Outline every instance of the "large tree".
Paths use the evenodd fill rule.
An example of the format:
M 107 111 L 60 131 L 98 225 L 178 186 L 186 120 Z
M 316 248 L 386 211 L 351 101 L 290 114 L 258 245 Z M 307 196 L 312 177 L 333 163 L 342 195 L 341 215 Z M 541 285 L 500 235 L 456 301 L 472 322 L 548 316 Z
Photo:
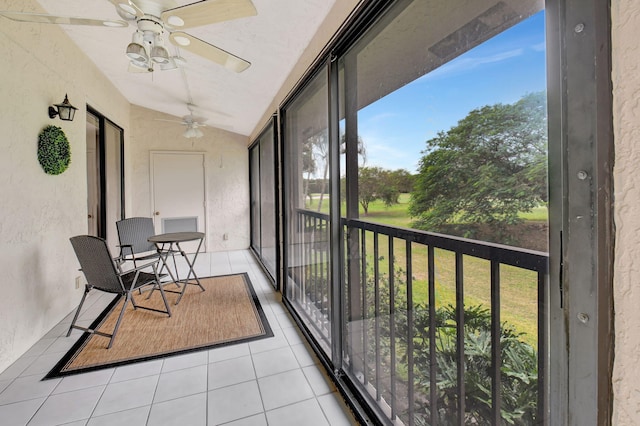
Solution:
M 526 95 L 514 104 L 496 104 L 473 110 L 455 126 L 427 141 L 427 149 L 420 161 L 408 212 L 416 219 L 413 225 L 420 229 L 442 231 L 445 224 L 456 223 L 487 224 L 495 230 L 506 224 L 514 224 L 520 221 L 518 212 L 528 211 L 546 200 L 546 156 L 547 150 L 546 99 L 543 92 Z
M 413 181 L 414 177 L 410 173 L 410 172 L 404 169 L 398 169 L 390 172 L 390 176 L 394 183 L 397 189 L 401 193 L 411 193 L 413 186 Z
M 398 198 L 400 193 L 396 185 L 396 181 L 394 178 L 394 172 L 378 167 L 360 167 L 358 174 L 358 196 L 359 202 L 364 211 L 364 215 L 368 215 L 368 209 L 371 202 L 379 199 L 383 201 L 386 206 L 390 206 L 398 202 Z

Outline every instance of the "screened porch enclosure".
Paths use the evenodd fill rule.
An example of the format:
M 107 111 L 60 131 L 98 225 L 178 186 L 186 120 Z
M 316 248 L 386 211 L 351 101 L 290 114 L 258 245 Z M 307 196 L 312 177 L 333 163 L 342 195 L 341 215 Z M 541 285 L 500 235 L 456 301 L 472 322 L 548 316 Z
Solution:
M 390 420 L 398 418 L 405 424 L 444 424 L 473 421 L 479 424 L 500 424 L 500 411 L 517 412 L 517 408 L 526 407 L 518 424 L 534 424 L 544 417 L 545 365 L 538 353 L 545 353 L 545 290 L 547 286 L 548 260 L 546 253 L 406 229 L 400 229 L 364 221 L 343 219 L 344 253 L 353 248 L 340 262 L 345 271 L 355 270 L 355 285 L 345 284 L 346 295 L 343 366 L 345 373 L 368 399 Z M 292 269 L 289 276 L 290 294 L 294 306 L 326 350 L 331 339 L 330 283 L 328 279 L 327 242 L 314 239 L 326 231 L 329 216 L 310 211 L 299 211 L 298 224 L 305 232 L 297 253 L 303 264 Z M 504 323 L 501 311 L 512 309 L 513 297 L 510 288 L 524 281 L 531 287 L 532 300 L 514 302 L 534 306 L 533 326 L 523 345 L 516 341 L 524 337 Z M 454 306 L 443 303 L 437 293 L 449 289 L 455 293 Z M 479 290 L 486 293 L 487 302 L 476 305 L 469 304 Z M 415 270 L 425 266 L 429 277 L 426 282 L 415 278 Z M 358 239 L 359 247 L 350 246 L 349 235 Z M 528 307 L 519 305 L 515 307 L 525 316 Z M 483 276 L 473 275 L 479 268 Z M 526 375 L 514 379 L 515 374 Z
M 517 130 L 497 128 L 503 119 L 491 121 L 466 137 L 480 139 L 475 152 L 485 149 L 487 170 L 508 169 L 512 179 L 492 179 L 485 194 L 511 193 L 531 164 L 546 164 L 546 94 L 544 10 L 542 2 L 438 2 L 418 0 L 394 2 L 391 7 L 370 11 L 373 24 L 356 29 L 320 63 L 280 111 L 280 134 L 282 194 L 283 267 L 280 279 L 284 299 L 304 327 L 329 369 L 333 369 L 379 421 L 410 425 L 435 424 L 532 424 L 544 421 L 546 410 L 546 290 L 548 284 L 546 166 L 536 172 L 545 191 L 519 208 L 538 215 L 534 232 L 528 228 L 520 242 L 510 233 L 494 232 L 489 241 L 483 239 L 510 214 L 505 208 L 496 214 L 498 225 L 467 213 L 481 205 L 468 203 L 440 227 L 423 227 L 418 214 L 390 215 L 417 199 L 415 185 L 384 198 L 394 184 L 382 180 L 397 168 L 422 177 L 429 153 L 450 148 L 444 136 L 455 133 L 467 117 L 489 110 L 494 114 L 510 114 L 510 121 L 521 121 Z M 452 156 L 459 171 L 474 169 L 458 192 L 482 179 L 486 167 Z M 534 92 L 538 103 L 519 118 L 514 117 Z M 504 229 L 516 229 L 531 219 L 513 218 Z M 486 194 L 483 203 L 497 205 L 503 201 Z M 401 158 L 404 151 L 415 159 L 413 163 Z M 469 217 L 475 220 L 455 222 L 456 218 Z

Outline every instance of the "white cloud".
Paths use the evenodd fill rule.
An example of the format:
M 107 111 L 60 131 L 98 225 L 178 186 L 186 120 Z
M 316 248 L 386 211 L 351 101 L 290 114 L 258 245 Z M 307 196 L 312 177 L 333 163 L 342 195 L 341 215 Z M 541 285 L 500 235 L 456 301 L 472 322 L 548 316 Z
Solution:
M 411 151 L 406 144 L 387 138 L 382 139 L 370 134 L 366 135 L 362 135 L 366 145 L 366 166 L 377 167 L 381 167 L 390 170 L 394 170 L 402 168 L 413 171 L 418 159 L 416 153 Z
M 544 52 L 546 49 L 546 42 L 543 41 L 543 42 L 538 43 L 531 46 L 531 49 L 537 52 Z
M 384 112 L 386 113 L 381 113 L 374 115 L 367 120 L 367 123 L 371 124 L 376 123 L 397 117 L 398 115 L 399 114 L 388 112 Z
M 420 80 L 426 80 L 440 77 L 445 75 L 449 76 L 453 74 L 458 74 L 474 70 L 483 65 L 496 63 L 516 57 L 520 56 L 524 53 L 524 49 L 520 48 L 502 52 L 491 55 L 479 57 L 463 56 L 449 62 L 420 78 Z

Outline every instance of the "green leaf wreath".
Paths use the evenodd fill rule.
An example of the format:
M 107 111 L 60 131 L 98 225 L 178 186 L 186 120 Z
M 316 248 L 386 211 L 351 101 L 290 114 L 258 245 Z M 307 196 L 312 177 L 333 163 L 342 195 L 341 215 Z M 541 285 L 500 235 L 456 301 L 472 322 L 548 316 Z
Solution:
M 63 173 L 68 167 L 71 161 L 71 151 L 69 142 L 65 134 L 59 126 L 48 125 L 40 132 L 38 140 L 38 160 L 47 174 L 57 175 Z

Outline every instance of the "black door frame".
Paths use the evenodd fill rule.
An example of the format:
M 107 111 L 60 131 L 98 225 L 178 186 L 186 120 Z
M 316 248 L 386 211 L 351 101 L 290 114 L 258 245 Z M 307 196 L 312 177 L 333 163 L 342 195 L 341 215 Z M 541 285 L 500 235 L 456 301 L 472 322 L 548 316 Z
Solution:
M 107 123 L 120 130 L 120 142 L 119 140 L 120 150 L 120 218 L 125 218 L 125 195 L 124 168 L 125 164 L 124 147 L 124 130 L 91 106 L 87 105 L 87 113 L 93 115 L 98 121 L 98 161 L 100 173 L 99 178 L 99 194 L 97 218 L 98 228 L 98 236 L 106 239 L 107 222 L 106 213 L 106 207 L 108 202 L 106 193 L 107 181 L 106 158 L 106 142 L 105 127 Z

